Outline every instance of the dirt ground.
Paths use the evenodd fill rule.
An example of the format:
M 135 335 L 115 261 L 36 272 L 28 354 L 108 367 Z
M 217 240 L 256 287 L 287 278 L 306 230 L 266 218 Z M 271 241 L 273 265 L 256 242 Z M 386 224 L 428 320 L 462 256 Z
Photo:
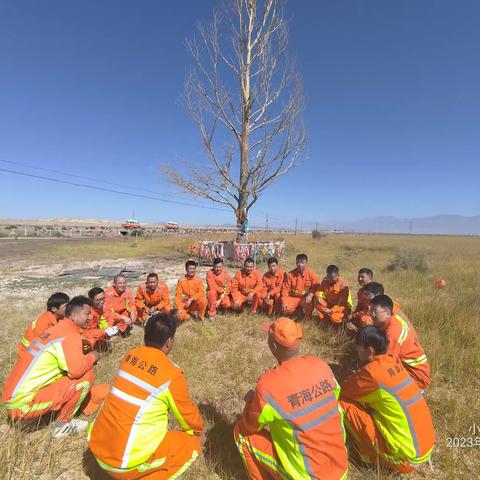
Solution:
M 83 240 L 28 239 L 22 240 L 0 240 L 0 295 L 31 296 L 32 288 L 36 295 L 49 295 L 52 291 L 65 289 L 71 291 L 84 284 L 94 286 L 98 285 L 103 287 L 111 284 L 111 279 L 100 276 L 62 276 L 63 272 L 76 269 L 102 269 L 118 267 L 130 270 L 139 270 L 147 273 L 137 278 L 130 279 L 129 285 L 133 287 L 144 282 L 148 273 L 154 271 L 172 287 L 180 276 L 184 274 L 183 262 L 161 256 L 151 256 L 141 259 L 124 258 L 77 261 L 64 260 L 60 261 L 31 261 L 32 256 L 42 252 L 51 245 L 68 244 L 72 242 L 90 243 L 101 242 L 108 242 L 108 240 Z M 198 271 L 201 275 L 206 273 L 208 267 L 199 267 Z
M 14 260 L 18 260 L 26 255 L 30 255 L 35 252 L 41 250 L 50 245 L 68 242 L 85 242 L 106 241 L 102 239 L 79 239 L 71 238 L 73 239 L 40 238 L 31 237 L 23 238 L 21 237 L 17 239 L 4 238 L 0 239 L 0 261 L 7 259 Z

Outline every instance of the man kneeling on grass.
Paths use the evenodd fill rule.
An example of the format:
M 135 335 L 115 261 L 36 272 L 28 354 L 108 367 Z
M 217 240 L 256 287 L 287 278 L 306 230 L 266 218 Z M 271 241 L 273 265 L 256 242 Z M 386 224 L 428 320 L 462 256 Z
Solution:
M 98 353 L 94 352 L 84 355 L 82 349 L 81 331 L 88 323 L 91 317 L 91 301 L 87 297 L 79 296 L 73 298 L 65 307 L 65 318 L 33 339 L 28 349 L 21 353 L 13 370 L 6 380 L 2 396 L 2 402 L 12 420 L 30 420 L 54 412 L 58 413 L 52 429 L 53 437 L 60 437 L 85 430 L 89 422 L 73 418 L 77 411 L 82 410 L 88 414 L 94 413 L 108 392 L 108 385 L 104 384 L 93 386 L 93 365 L 98 361 Z
M 89 438 L 89 446 L 98 463 L 111 477 L 118 479 L 133 480 L 143 478 L 162 480 L 177 478 L 189 467 L 198 456 L 205 440 L 204 423 L 196 406 L 190 398 L 185 377 L 182 370 L 167 357 L 173 346 L 176 329 L 176 321 L 171 315 L 158 313 L 148 319 L 145 326 L 144 345 L 127 352 L 120 364 L 120 368 L 104 404 L 92 426 Z M 183 430 L 168 430 L 168 420 L 171 411 Z
M 435 436 L 430 411 L 419 388 L 407 372 L 398 358 L 387 354 L 388 342 L 386 333 L 378 327 L 371 325 L 365 327 L 358 332 L 356 339 L 356 350 L 363 367 L 344 381 L 341 388 L 340 403 L 345 415 L 345 425 L 362 460 L 367 463 L 383 465 L 396 472 L 407 473 L 416 471 L 419 465 L 429 461 L 435 440 Z

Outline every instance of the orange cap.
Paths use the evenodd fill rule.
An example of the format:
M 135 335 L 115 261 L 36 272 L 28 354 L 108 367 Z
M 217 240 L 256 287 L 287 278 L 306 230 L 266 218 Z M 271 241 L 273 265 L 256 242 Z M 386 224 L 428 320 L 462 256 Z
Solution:
M 299 343 L 303 335 L 301 325 L 286 317 L 279 317 L 273 322 L 266 323 L 261 326 L 262 330 L 268 332 L 271 337 L 279 344 L 285 347 L 291 347 Z

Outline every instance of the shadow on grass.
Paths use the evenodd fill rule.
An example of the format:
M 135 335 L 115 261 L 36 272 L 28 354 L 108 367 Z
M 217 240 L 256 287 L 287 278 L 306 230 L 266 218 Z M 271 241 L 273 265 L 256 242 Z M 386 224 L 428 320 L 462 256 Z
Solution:
M 234 425 L 210 403 L 199 404 L 199 409 L 203 417 L 214 426 L 207 432 L 207 439 L 204 448 L 204 454 L 207 461 L 216 474 L 222 478 L 226 477 L 237 480 L 245 480 L 248 478 L 245 473 L 243 464 L 233 439 L 233 429 Z M 99 466 L 95 458 L 89 449 L 86 449 L 83 454 L 82 463 L 84 473 L 92 480 L 109 480 L 110 478 Z
M 338 352 L 335 356 L 335 362 L 330 362 L 329 366 L 334 374 L 335 377 L 340 384 L 350 375 L 359 368 L 358 358 L 356 353 L 354 341 L 353 343 L 346 344 L 342 352 Z
M 206 459 L 217 475 L 239 480 L 247 479 L 243 463 L 235 444 L 233 437 L 234 422 L 230 422 L 226 417 L 217 410 L 215 406 L 209 403 L 204 403 L 199 405 L 199 409 L 202 415 L 209 423 L 214 424 L 207 434 L 207 439 L 204 448 Z
M 86 475 L 92 480 L 110 480 L 110 478 L 99 466 L 95 458 L 91 452 L 90 449 L 86 449 L 83 454 L 82 461 L 83 470 Z

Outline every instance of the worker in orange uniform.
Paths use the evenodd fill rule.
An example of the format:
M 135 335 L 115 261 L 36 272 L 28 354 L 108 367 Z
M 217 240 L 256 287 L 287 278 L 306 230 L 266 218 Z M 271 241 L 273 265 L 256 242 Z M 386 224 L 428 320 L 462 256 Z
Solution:
M 430 382 L 430 368 L 427 357 L 418 339 L 416 332 L 406 320 L 399 314 L 393 313 L 393 303 L 390 297 L 386 295 L 378 295 L 370 301 L 370 310 L 374 325 L 385 331 L 389 342 L 388 349 L 388 353 L 399 357 L 405 368 L 415 381 L 421 390 L 426 389 Z
M 190 319 L 190 314 L 197 315 L 202 320 L 204 319 L 207 303 L 204 285 L 201 278 L 197 277 L 196 274 L 197 263 L 192 260 L 186 261 L 185 268 L 186 272 L 185 276 L 178 280 L 176 289 L 175 298 L 176 311 L 175 316 L 177 320 L 182 321 Z
M 371 325 L 361 329 L 356 336 L 356 350 L 363 368 L 347 378 L 341 386 L 340 403 L 345 415 L 345 426 L 362 460 L 373 465 L 383 465 L 398 473 L 416 472 L 422 463 L 429 462 L 435 440 L 435 435 L 431 415 L 423 395 L 398 358 L 387 354 L 388 342 L 386 333 L 375 326 Z
M 227 310 L 231 305 L 230 297 L 231 287 L 231 278 L 229 272 L 223 268 L 223 260 L 220 258 L 215 258 L 211 269 L 207 272 L 206 277 L 208 305 L 208 313 L 210 320 L 215 318 L 217 309 Z
M 299 348 L 302 336 L 302 326 L 289 318 L 281 317 L 267 327 L 269 333 L 268 344 L 272 353 L 278 362 L 277 366 L 262 374 L 258 380 L 255 391 L 251 390 L 245 395 L 245 407 L 241 418 L 234 428 L 234 438 L 251 480 L 270 480 L 347 479 L 347 459 L 341 413 L 338 402 L 340 389 L 330 368 L 321 358 L 313 356 L 299 356 Z
M 243 268 L 235 273 L 232 283 L 232 289 L 231 293 L 232 299 L 232 308 L 236 311 L 242 311 L 247 305 L 250 306 L 251 313 L 256 313 L 260 302 L 261 296 L 264 286 L 259 272 L 254 266 L 254 260 L 250 257 L 245 259 Z
M 86 430 L 88 422 L 72 418 L 83 404 L 87 413 L 94 413 L 108 392 L 108 385 L 98 385 L 93 387 L 93 365 L 98 361 L 98 353 L 94 351 L 85 356 L 82 351 L 81 329 L 86 326 L 91 317 L 91 302 L 87 297 L 79 296 L 72 299 L 67 305 L 65 311 L 65 318 L 33 339 L 29 348 L 21 353 L 12 371 L 5 382 L 2 394 L 2 402 L 10 418 L 15 421 L 34 419 L 53 412 L 58 412 L 52 431 L 54 438 Z
M 364 286 L 364 293 L 362 294 L 364 303 L 364 309 L 360 310 L 356 310 L 357 315 L 351 322 L 350 329 L 356 331 L 364 326 L 373 324 L 374 323 L 370 313 L 370 301 L 377 296 L 385 294 L 383 285 L 377 282 L 371 282 Z M 412 323 L 398 302 L 394 299 L 392 299 L 393 305 L 393 313 L 396 315 L 400 315 L 407 323 L 412 330 L 416 333 Z
M 262 294 L 262 300 L 261 304 L 266 313 L 270 316 L 274 314 L 280 313 L 281 305 L 281 290 L 285 277 L 285 273 L 283 269 L 279 268 L 278 261 L 275 257 L 272 257 L 267 260 L 268 270 L 263 276 L 262 280 L 264 287 Z
M 360 287 L 357 293 L 357 305 L 350 318 L 350 321 L 355 328 L 354 330 L 357 330 L 362 327 L 372 323 L 370 316 L 368 315 L 369 301 L 366 297 L 366 286 L 373 282 L 373 271 L 369 268 L 362 268 L 358 271 L 357 280 Z
M 105 295 L 104 314 L 110 328 L 116 326 L 121 333 L 128 333 L 131 329 L 133 324 L 137 319 L 137 312 L 134 297 L 132 291 L 127 285 L 127 280 L 124 274 L 117 274 L 113 280 L 113 285 L 105 290 Z
M 300 310 L 307 320 L 311 320 L 314 306 L 314 293 L 317 288 L 319 283 L 318 278 L 315 272 L 307 267 L 308 258 L 306 254 L 300 254 L 296 256 L 296 268 L 287 273 L 281 291 L 281 313 L 289 315 L 297 315 Z
M 100 287 L 93 287 L 88 291 L 88 296 L 92 302 L 92 324 L 96 325 L 100 329 L 106 330 L 109 326 L 105 314 L 105 302 L 106 298 L 105 291 Z
M 150 273 L 147 277 L 145 284 L 139 286 L 135 298 L 135 303 L 137 310 L 137 317 L 139 321 L 144 322 L 152 315 L 159 312 L 166 313 L 171 313 L 171 308 L 168 284 L 163 281 L 159 280 L 157 273 Z
M 65 309 L 70 297 L 62 292 L 57 292 L 50 296 L 47 302 L 47 310 L 43 313 L 35 320 L 28 325 L 20 341 L 18 349 L 18 355 L 26 351 L 30 346 L 31 340 L 49 328 L 57 324 L 59 320 L 64 319 Z
M 330 324 L 338 326 L 342 324 L 350 314 L 353 308 L 351 295 L 349 285 L 347 279 L 339 275 L 339 268 L 335 265 L 329 265 L 326 270 L 326 274 L 315 293 L 315 307 L 320 320 L 328 320 Z
M 92 303 L 91 314 L 91 318 L 85 329 L 81 333 L 82 339 L 88 342 L 90 349 L 103 349 L 106 345 L 105 342 L 109 337 L 106 331 L 108 325 L 103 315 L 103 308 L 105 301 L 105 294 L 103 289 L 99 287 L 94 287 L 88 291 L 88 296 Z M 84 347 L 84 352 L 87 352 L 89 349 Z M 102 316 L 103 318 L 103 324 L 102 321 Z
M 197 408 L 190 398 L 184 373 L 168 356 L 173 346 L 176 328 L 176 321 L 173 317 L 164 313 L 156 313 L 145 324 L 144 345 L 128 351 L 121 362 L 119 370 L 108 395 L 89 432 L 89 447 L 101 468 L 113 479 L 135 480 L 140 478 L 160 480 L 178 479 L 200 454 L 205 438 L 203 431 L 204 423 Z M 173 414 L 182 430 L 168 430 L 169 413 Z

